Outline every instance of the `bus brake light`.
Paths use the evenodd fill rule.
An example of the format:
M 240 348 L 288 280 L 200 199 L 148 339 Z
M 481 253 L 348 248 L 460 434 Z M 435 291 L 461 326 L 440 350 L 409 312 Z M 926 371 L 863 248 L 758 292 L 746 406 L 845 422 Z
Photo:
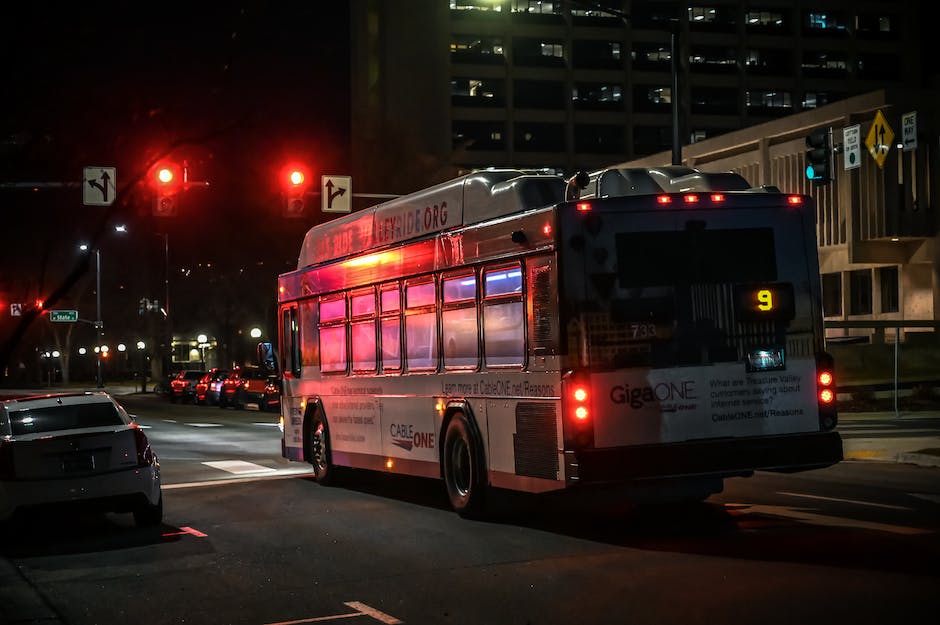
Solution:
M 699 196 L 694 194 L 687 194 L 683 196 L 685 204 L 694 204 L 699 202 Z
M 715 194 L 711 194 L 710 198 L 712 203 L 719 203 L 724 202 L 726 198 L 724 194 L 716 193 Z
M 657 196 L 657 202 L 662 205 L 670 204 L 672 200 L 672 198 L 668 195 L 661 195 Z
M 577 203 L 576 207 L 579 212 L 586 212 L 591 210 L 591 204 L 588 202 L 581 202 Z
M 798 205 L 802 204 L 802 197 L 798 195 L 790 195 L 786 198 L 789 205 Z

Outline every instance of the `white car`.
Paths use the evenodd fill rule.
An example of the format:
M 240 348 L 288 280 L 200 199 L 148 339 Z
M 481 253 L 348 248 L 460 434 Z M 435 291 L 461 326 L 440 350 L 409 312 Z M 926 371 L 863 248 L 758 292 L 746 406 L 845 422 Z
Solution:
M 10 397 L 0 396 L 0 521 L 9 519 L 15 512 L 49 504 L 73 504 L 99 511 L 132 512 L 137 526 L 155 526 L 161 524 L 163 507 L 159 463 L 146 435 L 124 408 L 106 392 L 79 392 Z

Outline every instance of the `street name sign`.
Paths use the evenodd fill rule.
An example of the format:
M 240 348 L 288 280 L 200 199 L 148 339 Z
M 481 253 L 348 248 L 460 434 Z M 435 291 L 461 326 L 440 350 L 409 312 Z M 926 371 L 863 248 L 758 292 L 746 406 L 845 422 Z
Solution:
M 49 319 L 53 322 L 78 322 L 78 310 L 49 310 Z

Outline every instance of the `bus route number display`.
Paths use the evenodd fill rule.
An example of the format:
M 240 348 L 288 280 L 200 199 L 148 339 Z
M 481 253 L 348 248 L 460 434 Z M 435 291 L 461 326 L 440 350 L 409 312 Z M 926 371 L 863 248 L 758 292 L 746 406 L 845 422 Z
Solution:
M 738 320 L 745 321 L 775 320 L 786 321 L 792 320 L 795 314 L 793 288 L 791 283 L 772 283 L 770 284 L 740 285 L 735 287 L 734 291 L 735 309 Z

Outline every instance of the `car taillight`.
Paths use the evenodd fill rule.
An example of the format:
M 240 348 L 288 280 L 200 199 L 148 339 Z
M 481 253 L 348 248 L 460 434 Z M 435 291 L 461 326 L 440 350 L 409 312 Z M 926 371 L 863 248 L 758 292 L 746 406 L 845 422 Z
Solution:
M 821 430 L 831 430 L 837 426 L 837 416 L 836 387 L 834 373 L 834 361 L 831 355 L 823 353 L 817 356 L 816 378 L 817 394 L 817 400 L 819 408 L 819 419 Z
M 587 374 L 568 374 L 563 383 L 563 393 L 565 422 L 564 426 L 566 447 L 588 447 L 593 445 L 592 392 Z
M 13 449 L 11 441 L 0 441 L 0 480 L 11 480 L 15 478 L 15 467 L 13 461 Z
M 149 441 L 142 429 L 135 424 L 133 428 L 135 439 L 137 455 L 137 466 L 141 468 L 151 466 L 155 463 L 155 456 L 150 446 Z

